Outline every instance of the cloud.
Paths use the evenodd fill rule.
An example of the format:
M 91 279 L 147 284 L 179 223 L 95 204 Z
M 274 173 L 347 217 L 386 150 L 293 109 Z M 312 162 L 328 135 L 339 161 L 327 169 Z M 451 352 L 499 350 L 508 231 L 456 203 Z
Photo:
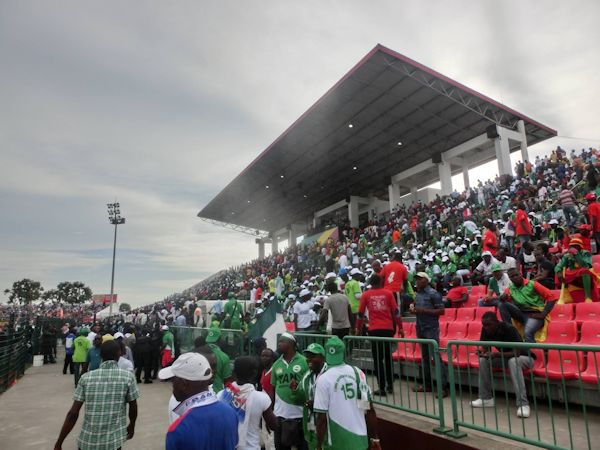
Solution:
M 99 293 L 109 290 L 113 230 L 107 221 L 105 203 L 118 198 L 128 222 L 119 228 L 116 289 L 134 303 L 151 301 L 187 287 L 215 271 L 256 257 L 253 238 L 201 222 L 195 214 L 378 42 L 403 53 L 570 136 L 598 137 L 598 85 L 600 32 L 595 23 L 600 7 L 596 1 L 580 2 L 577 8 L 563 2 L 478 2 L 464 1 L 431 3 L 382 1 L 374 5 L 356 0 L 344 2 L 286 2 L 271 0 L 241 4 L 228 0 L 220 2 L 38 2 L 4 1 L 0 7 L 0 99 L 0 207 L 4 214 L 0 226 L 0 285 L 10 285 L 18 276 L 38 277 L 47 287 L 63 279 L 81 279 Z M 588 142 L 568 140 L 579 148 Z

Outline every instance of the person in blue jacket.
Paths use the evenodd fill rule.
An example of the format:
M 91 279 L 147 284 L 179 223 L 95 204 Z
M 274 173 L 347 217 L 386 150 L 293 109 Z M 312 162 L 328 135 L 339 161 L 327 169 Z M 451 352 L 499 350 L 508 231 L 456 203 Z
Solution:
M 180 403 L 173 411 L 180 417 L 169 426 L 166 438 L 166 450 L 235 450 L 238 443 L 238 416 L 232 407 L 218 400 L 216 396 L 209 388 L 213 375 L 209 362 L 206 357 L 198 353 L 191 352 L 182 354 L 172 365 L 161 370 L 158 375 L 161 380 L 172 378 L 173 394 Z

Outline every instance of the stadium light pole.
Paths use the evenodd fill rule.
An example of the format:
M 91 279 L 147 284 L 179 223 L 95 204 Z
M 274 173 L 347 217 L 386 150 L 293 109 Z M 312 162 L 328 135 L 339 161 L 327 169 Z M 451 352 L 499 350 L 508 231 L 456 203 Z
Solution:
M 112 315 L 114 288 L 115 259 L 116 253 L 117 231 L 118 225 L 125 223 L 125 218 L 120 216 L 120 204 L 116 202 L 107 204 L 108 211 L 109 217 L 109 221 L 114 227 L 114 232 L 113 255 L 112 264 L 111 287 L 110 297 L 109 314 L 109 321 Z

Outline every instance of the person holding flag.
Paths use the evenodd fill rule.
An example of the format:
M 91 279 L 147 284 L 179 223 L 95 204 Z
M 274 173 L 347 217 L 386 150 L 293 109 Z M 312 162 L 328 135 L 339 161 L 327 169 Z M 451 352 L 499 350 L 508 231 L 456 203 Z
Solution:
M 583 241 L 578 237 L 572 237 L 569 243 L 569 249 L 562 258 L 555 268 L 556 273 L 559 281 L 562 285 L 559 303 L 572 303 L 591 302 L 599 300 L 597 287 L 598 275 L 592 270 L 592 258 L 590 253 L 583 249 Z

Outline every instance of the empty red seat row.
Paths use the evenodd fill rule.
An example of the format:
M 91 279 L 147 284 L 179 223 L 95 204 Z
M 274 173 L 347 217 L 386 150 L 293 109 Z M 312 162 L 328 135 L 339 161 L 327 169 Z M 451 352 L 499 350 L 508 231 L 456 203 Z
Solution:
M 569 321 L 574 320 L 580 325 L 587 321 L 600 321 L 600 302 L 594 302 L 596 303 L 560 304 L 556 304 L 550 314 L 553 321 Z
M 441 322 L 463 322 L 480 321 L 484 313 L 488 311 L 495 312 L 495 307 L 463 307 L 461 308 L 446 308 L 443 315 L 439 318 Z

